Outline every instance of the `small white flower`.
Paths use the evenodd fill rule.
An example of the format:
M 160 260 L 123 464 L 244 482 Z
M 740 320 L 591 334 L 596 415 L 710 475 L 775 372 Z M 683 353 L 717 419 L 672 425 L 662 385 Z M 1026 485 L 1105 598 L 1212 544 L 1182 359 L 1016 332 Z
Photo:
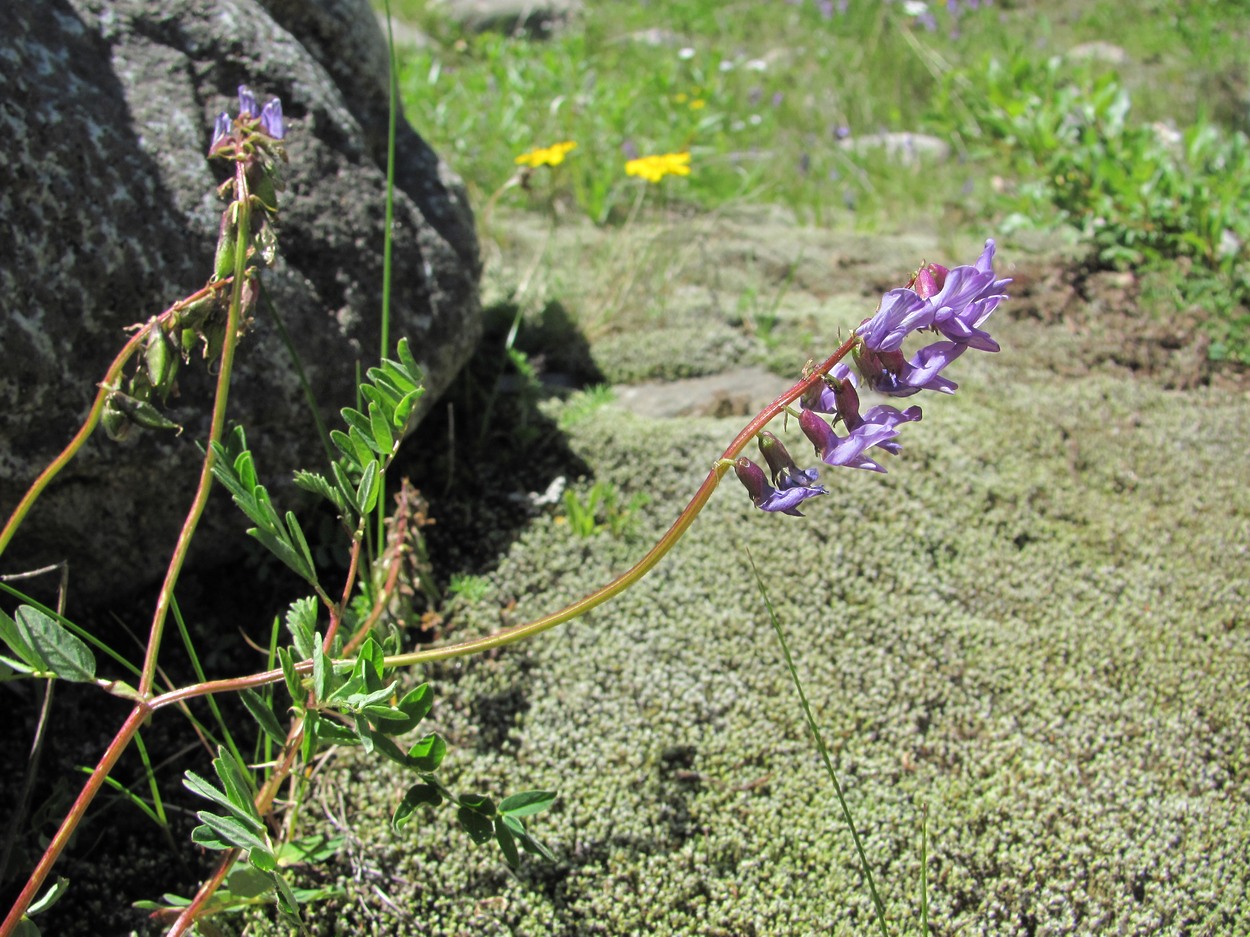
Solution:
M 903 4 L 903 9 L 905 14 L 912 17 L 918 17 L 924 14 L 928 11 L 928 4 L 922 0 L 906 0 Z
M 695 55 L 695 49 L 691 47 L 683 47 L 678 52 L 678 58 L 683 61 L 692 59 Z

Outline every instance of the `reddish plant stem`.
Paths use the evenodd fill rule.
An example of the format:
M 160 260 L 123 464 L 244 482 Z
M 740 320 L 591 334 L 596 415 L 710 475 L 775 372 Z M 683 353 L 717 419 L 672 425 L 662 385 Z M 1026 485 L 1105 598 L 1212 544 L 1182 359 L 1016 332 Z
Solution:
M 79 451 L 97 427 L 108 396 L 113 390 L 125 366 L 151 330 L 191 304 L 225 287 L 230 280 L 224 280 L 211 283 L 173 305 L 138 329 L 122 348 L 108 368 L 83 425 L 58 456 L 41 472 L 13 511 L 0 535 L 0 554 L 4 551 L 36 500 L 47 486 Z
M 0 937 L 9 937 L 13 933 L 29 905 L 33 902 L 97 793 L 134 736 L 151 712 L 151 707 L 141 702 L 134 707 L 103 755 L 82 789 L 9 912 L 0 928 Z
M 165 937 L 179 937 L 192 926 L 216 891 L 224 882 L 228 873 L 241 851 L 237 848 L 226 851 L 219 860 L 213 874 L 201 885 L 194 898 L 180 913 Z M 282 784 L 290 774 L 303 737 L 303 719 L 291 725 L 284 747 L 284 754 L 281 762 L 276 765 L 253 801 L 262 817 L 267 814 Z
M 822 364 L 779 396 L 744 427 L 725 450 L 704 481 L 670 528 L 639 562 L 606 585 L 556 612 L 535 620 L 472 639 L 386 658 L 386 666 L 405 666 L 477 653 L 512 643 L 573 619 L 591 610 L 631 586 L 652 569 L 684 534 L 711 496 L 732 460 L 740 454 L 750 440 L 789 405 L 821 380 L 854 346 L 857 338 L 852 334 Z
M 211 491 L 213 466 L 216 460 L 215 443 L 219 442 L 224 432 L 234 354 L 238 343 L 242 314 L 242 292 L 246 277 L 245 273 L 251 239 L 249 235 L 251 205 L 245 163 L 240 160 L 235 167 L 235 200 L 227 210 L 235 212 L 234 222 L 239 233 L 236 243 L 233 284 L 220 356 L 220 362 L 209 435 L 197 490 L 184 522 L 157 599 L 138 687 L 140 697 L 149 697 L 153 683 L 166 620 L 174 589 Z

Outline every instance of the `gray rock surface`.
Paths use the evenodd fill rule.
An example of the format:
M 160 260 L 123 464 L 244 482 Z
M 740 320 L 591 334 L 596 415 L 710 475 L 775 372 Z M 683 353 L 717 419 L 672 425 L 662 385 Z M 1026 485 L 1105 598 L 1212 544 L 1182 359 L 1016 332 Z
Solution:
M 262 100 L 279 95 L 287 115 L 288 187 L 281 200 L 279 262 L 263 279 L 296 348 L 323 415 L 334 426 L 339 408 L 354 402 L 354 373 L 376 361 L 379 345 L 387 116 L 387 59 L 384 40 L 366 0 L 19 0 L 0 5 L 0 125 L 8 146 L 0 177 L 0 508 L 5 518 L 31 481 L 74 434 L 129 324 L 141 322 L 202 285 L 209 275 L 222 204 L 214 192 L 225 173 L 204 158 L 216 113 L 235 110 L 235 89 L 246 82 Z M 95 438 L 45 494 L 0 563 L 3 572 L 69 558 L 72 594 L 98 599 L 159 576 L 191 496 L 211 402 L 212 378 L 195 359 L 180 375 L 181 392 L 169 414 L 187 428 L 180 437 L 146 432 L 122 445 Z M 390 342 L 406 335 L 427 371 L 427 407 L 464 362 L 480 334 L 478 283 L 480 263 L 472 216 L 460 183 L 406 122 L 399 133 Z M 283 496 L 294 468 L 320 468 L 325 460 L 294 367 L 271 315 L 262 309 L 240 349 L 229 416 L 247 426 L 262 474 Z M 202 559 L 238 549 L 242 517 L 216 497 L 200 542 Z

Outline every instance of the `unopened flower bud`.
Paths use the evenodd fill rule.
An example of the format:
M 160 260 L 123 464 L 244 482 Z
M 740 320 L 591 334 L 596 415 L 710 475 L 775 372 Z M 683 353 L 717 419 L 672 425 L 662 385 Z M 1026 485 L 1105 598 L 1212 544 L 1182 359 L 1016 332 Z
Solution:
M 802 472 L 792 458 L 781 441 L 772 432 L 762 431 L 757 438 L 759 448 L 769 467 L 773 484 L 780 488 L 793 487 L 788 483 L 794 476 L 800 485 L 806 483 L 807 478 L 806 473 Z
M 745 457 L 739 457 L 734 464 L 734 470 L 738 478 L 747 490 L 753 502 L 759 503 L 765 496 L 769 486 L 763 470 L 751 460 Z
M 921 299 L 927 299 L 936 294 L 942 289 L 949 271 L 945 266 L 928 262 L 916 271 L 907 284 L 907 288 L 913 289 Z
M 854 385 L 849 377 L 840 379 L 832 376 L 826 379 L 833 392 L 836 410 L 838 414 L 848 428 L 853 429 L 861 422 L 859 407 L 859 397 Z

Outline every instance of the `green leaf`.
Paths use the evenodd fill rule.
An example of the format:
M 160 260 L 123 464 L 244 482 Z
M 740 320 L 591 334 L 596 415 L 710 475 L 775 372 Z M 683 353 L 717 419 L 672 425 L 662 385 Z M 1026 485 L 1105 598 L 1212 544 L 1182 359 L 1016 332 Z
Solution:
M 343 501 L 347 510 L 358 513 L 355 506 L 356 490 L 342 461 L 335 461 L 331 466 L 336 482 L 343 496 Z M 359 473 L 360 469 L 352 462 L 353 471 Z
M 375 748 L 374 739 L 374 735 L 369 725 L 367 720 L 363 714 L 354 714 L 353 717 L 356 735 L 365 752 L 371 754 Z
M 370 730 L 373 746 L 378 753 L 392 761 L 406 768 L 409 766 L 407 757 L 391 738 L 384 734 Z
M 295 705 L 302 708 L 306 691 L 304 690 L 302 680 L 297 670 L 296 665 L 289 650 L 280 646 L 277 650 L 277 655 L 284 677 L 287 689 Z
M 401 339 L 397 346 L 397 353 L 405 375 L 418 384 L 420 383 L 422 372 L 420 365 L 416 362 L 411 353 L 407 339 Z
M 303 660 L 311 656 L 317 619 L 318 607 L 316 597 L 308 596 L 294 601 L 288 609 L 285 621 L 286 627 L 291 635 L 296 649 Z
M 37 609 L 23 604 L 17 610 L 15 619 L 0 611 L 0 637 L 28 668 L 40 674 L 52 674 L 73 682 L 93 682 L 95 678 L 95 659 L 88 646 L 55 619 Z M 18 661 L 11 661 L 15 668 L 22 669 Z
M 34 921 L 27 917 L 23 916 L 18 922 L 14 932 L 14 937 L 41 937 L 42 932 Z
M 389 421 L 382 409 L 375 403 L 371 403 L 369 407 L 369 420 L 374 441 L 378 444 L 384 455 L 388 457 L 394 453 L 395 441 Z
M 285 565 L 307 581 L 315 581 L 314 571 L 306 565 L 305 561 L 287 541 L 285 532 L 276 535 L 269 530 L 261 528 L 251 528 L 246 532 L 255 538 L 280 560 Z
M 494 832 L 496 840 L 502 850 L 506 862 L 509 867 L 514 869 L 519 866 L 520 858 L 513 836 L 501 817 L 494 822 Z
M 526 851 L 551 861 L 555 861 L 555 856 L 539 841 L 532 836 L 525 828 L 521 820 L 514 815 L 506 814 L 500 817 L 514 837 Z
M 249 712 L 258 723 L 265 734 L 279 744 L 286 744 L 286 734 L 270 704 L 258 693 L 254 689 L 246 688 L 241 691 L 240 696 L 242 701 Z
M 346 506 L 341 493 L 326 477 L 320 474 L 304 471 L 296 471 L 294 481 L 297 487 L 322 497 L 331 502 L 340 513 L 344 511 Z
M 500 813 L 516 816 L 529 816 L 540 812 L 548 808 L 557 796 L 557 792 L 551 791 L 534 790 L 516 793 L 505 798 L 499 805 L 498 809 Z
M 240 765 L 235 759 L 223 746 L 218 746 L 218 757 L 213 760 L 213 767 L 222 783 L 226 796 L 238 811 L 243 811 L 254 823 L 259 824 L 261 820 L 253 801 L 255 792 L 245 767 Z
M 285 916 L 297 922 L 301 922 L 298 897 L 281 873 L 273 872 L 273 878 L 276 885 L 279 911 Z
M 324 862 L 338 853 L 343 847 L 345 840 L 340 836 L 329 837 L 324 834 L 313 834 L 283 844 L 278 852 L 279 865 L 286 866 L 301 864 L 314 864 Z
M 319 722 L 317 735 L 318 739 L 332 744 L 338 744 L 354 746 L 360 744 L 360 739 L 354 730 L 332 719 L 323 719 Z
M 349 434 L 355 443 L 358 439 L 377 455 L 384 456 L 390 454 L 378 445 L 374 438 L 372 426 L 368 418 L 359 411 L 352 408 L 344 408 L 340 411 L 344 420 L 350 428 Z M 362 465 L 371 460 L 362 458 L 360 461 Z
M 359 472 L 363 466 L 357 457 L 357 449 L 351 438 L 341 430 L 333 429 L 330 433 L 331 440 L 347 462 L 349 467 Z
M 434 702 L 433 692 L 426 682 L 405 694 L 397 703 L 395 707 L 403 713 L 403 719 L 376 717 L 375 722 L 379 728 L 392 735 L 401 735 L 415 728 L 430 711 Z
M 361 514 L 370 514 L 374 509 L 380 489 L 379 480 L 379 467 L 377 461 L 370 461 L 365 467 L 356 495 L 356 505 Z
M 249 865 L 241 864 L 236 864 L 228 875 L 227 886 L 233 895 L 243 898 L 256 898 L 274 889 L 274 884 L 271 875 Z
M 363 383 L 359 385 L 359 389 L 364 398 L 372 405 L 377 405 L 384 416 L 390 413 L 398 401 L 403 395 L 388 378 L 385 372 L 375 367 L 367 369 L 366 376 L 371 383 Z
M 274 873 L 277 867 L 277 859 L 271 849 L 267 845 L 260 847 L 254 847 L 248 850 L 247 860 L 251 866 L 263 872 Z
M 461 826 L 475 843 L 480 845 L 490 840 L 494 834 L 494 828 L 491 819 L 478 812 L 470 807 L 462 805 L 457 811 L 457 819 Z
M 408 394 L 397 404 L 392 418 L 393 424 L 398 432 L 402 432 L 406 428 L 415 405 L 421 397 L 423 392 L 419 390 Z
M 331 673 L 326 657 L 322 648 L 323 642 L 321 634 L 317 631 L 314 635 L 312 650 L 313 668 L 313 690 L 315 699 L 319 701 L 326 700 L 330 694 L 330 683 Z
M 361 673 L 364 677 L 366 687 L 370 690 L 374 690 L 380 687 L 384 672 L 384 661 L 385 655 L 383 649 L 374 637 L 370 636 L 366 640 L 358 653 L 357 661 L 366 664 Z
M 218 838 L 231 846 L 264 853 L 270 851 L 264 839 L 234 816 L 223 816 L 206 811 L 197 811 L 196 816 L 205 826 L 209 827 Z
M 392 815 L 391 822 L 393 829 L 398 830 L 408 822 L 417 808 L 424 805 L 436 807 L 442 804 L 443 799 L 441 793 L 434 786 L 427 783 L 421 783 L 411 786 Z
M 10 649 L 17 656 L 18 660 L 11 661 L 12 666 L 26 672 L 47 672 L 46 662 L 23 636 L 15 621 L 0 609 L 0 638 Z
M 48 888 L 45 892 L 29 905 L 26 914 L 33 916 L 47 910 L 63 897 L 69 887 L 69 880 L 63 876 L 57 878 L 56 882 Z
M 315 578 L 315 565 L 311 551 L 297 519 L 293 512 L 288 511 L 285 516 L 285 521 L 293 546 L 297 548 L 305 566 L 309 572 L 309 578 Z
M 207 825 L 202 825 L 194 828 L 191 836 L 193 843 L 214 850 L 225 850 L 233 848 L 233 844 L 224 839 L 211 827 Z
M 207 780 L 192 771 L 188 770 L 184 774 L 183 785 L 194 794 L 208 799 L 227 810 L 232 814 L 255 828 L 256 832 L 262 832 L 263 824 L 253 816 L 252 812 L 239 808 L 220 790 Z
M 437 770 L 445 756 L 447 748 L 446 743 L 437 733 L 431 733 L 420 740 L 407 752 L 406 763 L 415 770 L 428 773 Z
M 376 461 L 380 454 L 376 452 L 372 437 L 363 435 L 359 430 L 353 428 L 349 433 L 349 437 L 355 447 L 358 464 L 363 468 L 372 462 Z

